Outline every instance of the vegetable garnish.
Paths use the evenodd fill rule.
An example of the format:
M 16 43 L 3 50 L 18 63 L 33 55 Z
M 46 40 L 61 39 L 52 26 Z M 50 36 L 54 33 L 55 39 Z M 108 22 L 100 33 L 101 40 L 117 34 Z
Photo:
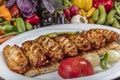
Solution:
M 46 34 L 45 36 L 49 37 L 53 37 L 66 34 L 72 34 L 70 35 L 78 33 L 76 32 L 54 32 L 52 33 Z
M 101 68 L 105 70 L 108 69 L 107 64 L 108 56 L 108 52 L 106 52 L 104 56 L 101 60 Z

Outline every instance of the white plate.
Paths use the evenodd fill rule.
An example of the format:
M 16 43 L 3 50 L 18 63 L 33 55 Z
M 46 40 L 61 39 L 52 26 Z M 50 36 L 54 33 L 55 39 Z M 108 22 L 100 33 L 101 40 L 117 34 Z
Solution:
M 105 26 L 101 25 L 84 24 L 83 24 L 68 24 L 64 25 L 58 25 L 50 26 L 46 27 L 33 30 L 23 33 L 7 41 L 0 46 L 0 76 L 7 80 L 59 80 L 63 79 L 57 74 L 57 71 L 55 72 L 42 75 L 37 76 L 32 78 L 26 77 L 22 75 L 15 73 L 8 68 L 5 62 L 2 54 L 2 50 L 4 46 L 10 44 L 8 45 L 13 45 L 15 44 L 21 46 L 21 43 L 25 42 L 23 41 L 34 39 L 39 36 L 45 34 L 53 32 L 58 32 L 73 31 L 78 31 L 87 30 L 93 28 L 101 28 L 113 30 L 119 33 L 120 35 L 120 30 L 115 28 Z M 107 70 L 103 72 L 101 72 L 91 76 L 79 78 L 73 79 L 76 80 L 108 80 L 113 79 L 119 76 L 120 76 L 120 62 L 118 62 L 118 63 L 108 70 Z

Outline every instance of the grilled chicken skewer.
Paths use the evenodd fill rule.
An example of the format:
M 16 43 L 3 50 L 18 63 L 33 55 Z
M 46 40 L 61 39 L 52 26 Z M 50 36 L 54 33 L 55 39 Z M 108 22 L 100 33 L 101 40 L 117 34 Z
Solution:
M 90 50 L 90 51 L 94 49 L 101 50 L 101 48 L 104 47 L 109 43 L 110 45 L 111 43 L 112 42 L 117 41 L 119 38 L 119 34 L 113 31 L 104 29 L 91 29 L 88 31 L 83 31 L 82 33 L 70 35 L 70 34 L 66 36 L 65 35 L 57 36 L 53 38 L 48 37 L 44 36 L 45 35 L 39 37 L 35 40 L 27 41 L 23 43 L 21 48 L 17 46 L 16 45 L 12 46 L 7 45 L 3 50 L 3 54 L 9 68 L 14 71 L 18 73 L 23 74 L 29 76 L 33 76 L 39 74 L 45 73 L 57 70 L 58 65 L 61 60 L 67 57 L 72 56 L 79 56 L 83 54 L 88 52 Z M 82 54 L 78 54 L 78 49 L 81 53 Z M 46 69 L 49 68 L 50 70 Z M 102 49 L 103 51 L 104 48 Z M 85 52 L 86 50 L 87 52 Z M 57 63 L 57 67 L 56 65 Z

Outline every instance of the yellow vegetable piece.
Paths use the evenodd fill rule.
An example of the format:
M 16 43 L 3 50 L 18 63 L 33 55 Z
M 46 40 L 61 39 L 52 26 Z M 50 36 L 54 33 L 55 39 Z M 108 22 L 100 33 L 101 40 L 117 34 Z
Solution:
M 84 10 L 87 11 L 90 9 L 91 9 L 91 8 L 93 4 L 93 0 L 85 0 L 85 6 Z
M 80 9 L 79 12 L 80 15 L 85 16 L 86 16 L 87 13 L 86 13 L 84 9 Z
M 3 6 L 0 6 L 0 17 L 2 17 L 6 20 L 12 20 L 12 17 L 10 11 L 9 12 L 8 7 L 7 9 L 5 5 L 1 5 Z
M 73 4 L 80 8 L 84 8 L 85 6 L 85 1 L 87 0 L 73 0 Z
M 94 11 L 97 9 L 93 7 L 88 11 L 86 16 L 89 17 L 91 17 L 94 12 Z

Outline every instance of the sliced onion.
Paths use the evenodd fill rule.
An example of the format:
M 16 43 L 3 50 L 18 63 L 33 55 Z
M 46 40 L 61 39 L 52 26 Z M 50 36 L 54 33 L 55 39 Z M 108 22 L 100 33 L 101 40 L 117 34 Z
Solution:
M 12 4 L 15 4 L 16 0 L 8 0 L 6 3 L 6 7 L 9 8 L 10 8 L 14 5 Z
M 120 59 L 120 53 L 117 51 L 113 50 L 109 50 L 108 53 L 108 62 L 110 63 L 114 63 L 119 61 Z
M 86 53 L 85 59 L 87 59 L 92 65 L 94 67 L 98 66 L 100 63 L 100 58 L 98 54 L 94 53 L 88 53 L 87 55 Z

